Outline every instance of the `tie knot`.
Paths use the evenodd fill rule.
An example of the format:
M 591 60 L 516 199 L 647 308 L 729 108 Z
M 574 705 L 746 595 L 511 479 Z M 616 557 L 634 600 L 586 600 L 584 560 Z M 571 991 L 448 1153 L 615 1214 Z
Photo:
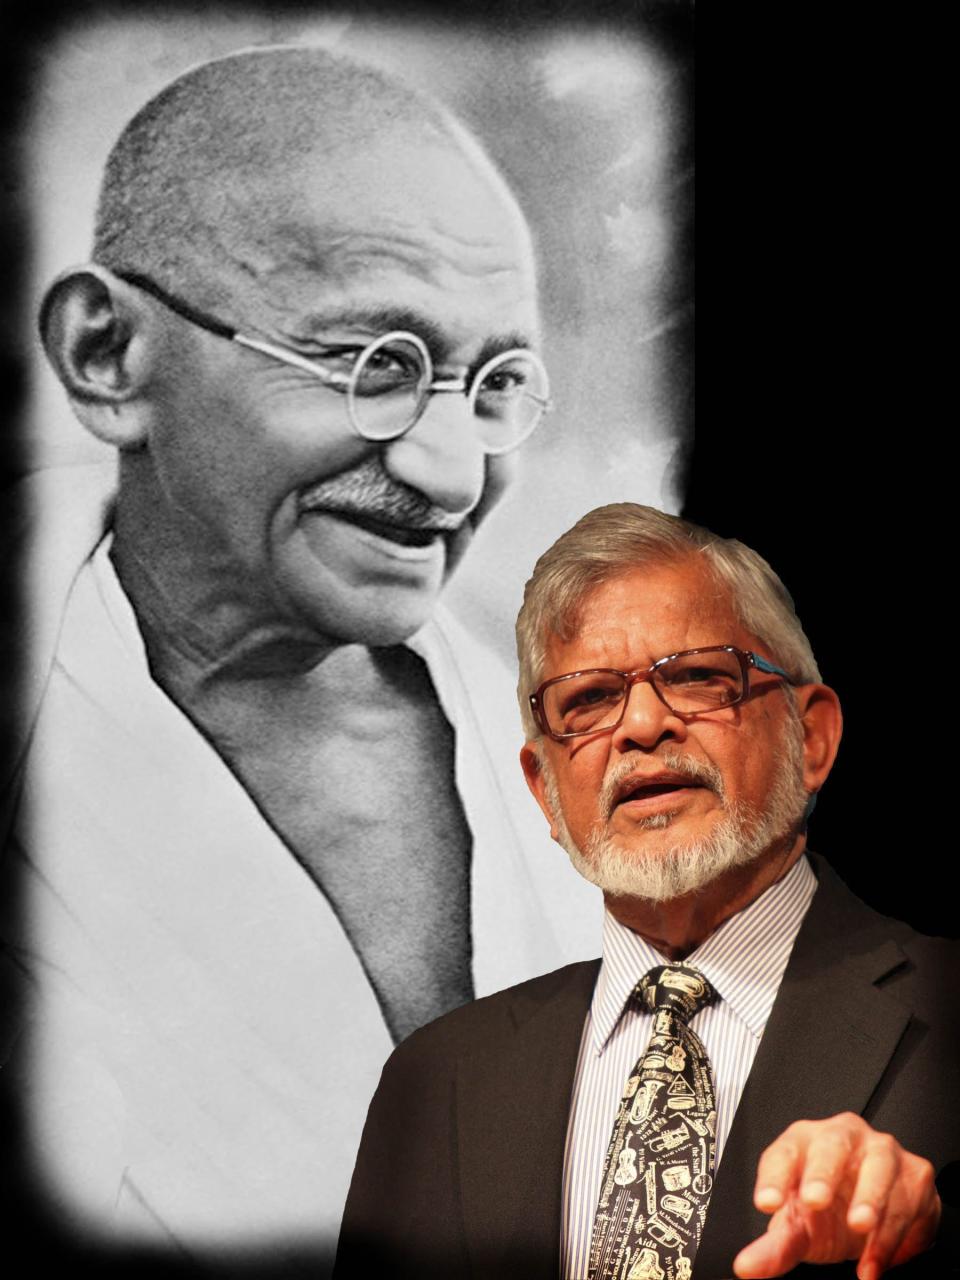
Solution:
M 687 1023 L 698 1010 L 704 1007 L 714 999 L 715 993 L 707 979 L 695 968 L 680 964 L 659 967 L 652 970 L 641 979 L 635 991 L 638 998 L 649 1010 L 668 1009 Z

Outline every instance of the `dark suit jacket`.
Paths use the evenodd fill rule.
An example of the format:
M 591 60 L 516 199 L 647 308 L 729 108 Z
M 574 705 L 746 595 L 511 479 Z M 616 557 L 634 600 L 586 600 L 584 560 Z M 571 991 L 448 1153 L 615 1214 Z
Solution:
M 597 961 L 574 965 L 464 1007 L 409 1037 L 390 1058 L 369 1112 L 346 1209 L 335 1276 L 491 1277 L 555 1280 L 558 1274 L 562 1162 L 570 1092 L 584 1020 L 599 968 Z M 751 1207 L 754 1177 L 760 1152 L 796 1118 L 816 1119 L 851 1110 L 942 1169 L 960 1155 L 957 1115 L 958 1028 L 955 944 L 916 934 L 907 926 L 880 916 L 852 895 L 825 863 L 813 860 L 820 882 L 796 943 L 724 1150 L 694 1271 L 695 1280 L 732 1276 L 732 1259 L 740 1248 L 764 1230 L 767 1219 Z M 899 1269 L 896 1276 L 947 1276 L 955 1260 L 946 1229 L 935 1254 Z M 853 1276 L 852 1265 L 798 1269 L 793 1275 Z

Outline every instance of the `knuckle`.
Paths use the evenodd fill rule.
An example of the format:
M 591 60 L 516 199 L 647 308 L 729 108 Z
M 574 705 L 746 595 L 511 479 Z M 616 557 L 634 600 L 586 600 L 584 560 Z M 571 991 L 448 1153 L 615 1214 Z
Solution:
M 923 1191 L 932 1190 L 935 1184 L 936 1172 L 932 1163 L 927 1158 L 911 1155 L 910 1161 L 917 1183 Z
M 875 1132 L 869 1142 L 870 1149 L 883 1154 L 896 1155 L 900 1150 L 899 1142 L 889 1133 L 885 1132 Z
M 839 1132 L 843 1132 L 850 1144 L 870 1132 L 870 1126 L 858 1115 L 850 1111 L 845 1111 L 832 1118 Z
M 827 1159 L 833 1161 L 849 1155 L 854 1146 L 853 1137 L 847 1129 L 842 1127 L 830 1124 L 815 1135 L 811 1143 L 811 1150 L 818 1158 Z
M 798 1141 L 808 1134 L 812 1126 L 811 1122 L 804 1120 L 798 1120 L 793 1122 L 786 1128 L 781 1136 L 781 1141 L 785 1140 Z

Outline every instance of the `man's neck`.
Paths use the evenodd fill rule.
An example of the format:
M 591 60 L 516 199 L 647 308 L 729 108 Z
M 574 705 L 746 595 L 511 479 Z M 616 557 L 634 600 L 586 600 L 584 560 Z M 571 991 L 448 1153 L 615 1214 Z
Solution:
M 727 920 L 745 908 L 785 875 L 804 853 L 805 836 L 799 835 L 788 846 L 779 845 L 745 866 L 732 868 L 700 890 L 666 902 L 655 902 L 645 899 L 605 895 L 606 907 L 618 921 L 641 936 L 667 959 L 680 961 L 690 954 Z

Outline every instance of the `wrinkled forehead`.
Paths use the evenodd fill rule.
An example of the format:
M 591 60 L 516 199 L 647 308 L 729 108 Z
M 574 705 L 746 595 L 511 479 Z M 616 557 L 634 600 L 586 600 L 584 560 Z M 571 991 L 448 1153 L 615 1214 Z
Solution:
M 531 256 L 530 234 L 514 197 L 490 163 L 481 154 L 468 154 L 453 141 L 437 135 L 415 142 L 402 130 L 381 135 L 359 150 L 318 156 L 302 176 L 306 214 L 325 232 L 361 227 L 372 232 L 390 232 L 415 237 L 423 231 L 449 239 L 448 252 L 472 255 L 485 252 L 518 259 Z
M 490 307 L 503 307 L 505 325 L 537 326 L 537 306 L 534 261 L 530 232 L 515 199 L 489 163 L 436 136 L 415 144 L 401 128 L 353 150 L 320 150 L 275 173 L 270 183 L 257 183 L 235 192 L 234 215 L 211 226 L 210 258 L 227 274 L 230 291 L 273 310 L 309 311 L 316 306 L 318 282 L 322 282 L 329 307 L 390 305 L 399 283 L 413 294 L 439 288 L 466 299 L 481 293 Z
M 568 641 L 586 629 L 601 629 L 620 626 L 626 620 L 632 626 L 645 623 L 653 626 L 670 619 L 699 622 L 736 619 L 737 612 L 730 588 L 699 554 L 653 561 L 615 572 L 586 588 L 561 619 L 556 629 L 558 639 Z
M 577 665 L 607 665 L 606 659 L 618 654 L 618 662 L 633 663 L 651 662 L 670 653 L 704 644 L 729 643 L 748 646 L 753 639 L 741 623 L 729 588 L 701 558 L 695 556 L 644 565 L 615 574 L 589 587 L 566 611 L 546 637 L 547 667 L 573 662 Z

